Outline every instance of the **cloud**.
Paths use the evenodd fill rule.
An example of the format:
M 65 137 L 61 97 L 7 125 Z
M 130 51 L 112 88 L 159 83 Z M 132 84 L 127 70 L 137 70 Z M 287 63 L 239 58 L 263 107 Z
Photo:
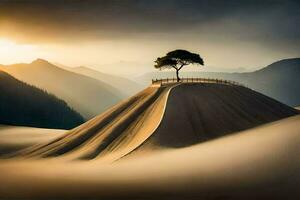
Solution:
M 182 32 L 193 32 L 199 34 L 209 32 L 210 27 L 221 32 L 216 33 L 212 31 L 212 35 L 228 36 L 252 40 L 263 40 L 273 38 L 292 43 L 295 41 L 299 42 L 300 12 L 300 3 L 296 1 L 274 1 L 266 0 L 262 1 L 248 0 L 239 1 L 233 0 L 222 1 L 216 0 L 150 0 L 124 0 L 120 1 L 116 0 L 68 0 L 60 1 L 56 0 L 48 1 L 37 0 L 21 1 L 1 1 L 0 6 L 1 33 L 13 36 L 20 40 L 37 41 L 43 42 L 48 41 L 52 42 L 57 40 L 68 41 L 80 40 L 83 41 L 97 39 L 101 40 L 110 39 L 127 38 L 143 36 L 152 36 L 156 34 L 176 34 Z
M 122 60 L 129 62 L 144 63 L 145 66 L 149 66 L 153 59 L 173 49 L 182 48 L 201 53 L 207 64 L 222 67 L 252 67 L 263 66 L 280 59 L 300 56 L 300 1 L 296 0 L 48 0 L 0 0 L 0 37 L 12 39 L 19 43 L 34 44 L 44 49 L 41 53 L 46 57 L 62 63 L 89 65 L 95 66 L 105 64 L 118 62 Z

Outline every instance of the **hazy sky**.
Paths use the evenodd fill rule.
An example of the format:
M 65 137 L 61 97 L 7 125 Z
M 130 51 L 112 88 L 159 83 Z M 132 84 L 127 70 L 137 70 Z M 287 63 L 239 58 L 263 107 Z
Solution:
M 109 72 L 132 73 L 140 73 L 153 70 L 153 62 L 157 57 L 177 48 L 185 49 L 199 53 L 204 59 L 207 68 L 212 67 L 230 69 L 242 68 L 248 70 L 264 66 L 280 59 L 300 56 L 300 1 L 294 0 L 173 0 L 59 0 L 18 0 L 0 0 L 0 63 L 29 62 L 38 57 L 44 58 L 57 63 L 74 66 L 85 65 Z

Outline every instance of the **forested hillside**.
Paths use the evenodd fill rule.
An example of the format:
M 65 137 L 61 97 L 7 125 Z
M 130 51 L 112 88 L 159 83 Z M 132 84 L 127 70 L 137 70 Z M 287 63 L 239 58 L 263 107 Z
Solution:
M 83 117 L 78 113 L 68 106 L 66 102 L 40 89 L 25 83 L 16 79 L 10 75 L 0 70 L 0 124 L 18 125 L 27 126 L 46 128 L 66 129 L 70 129 L 79 125 L 84 122 Z

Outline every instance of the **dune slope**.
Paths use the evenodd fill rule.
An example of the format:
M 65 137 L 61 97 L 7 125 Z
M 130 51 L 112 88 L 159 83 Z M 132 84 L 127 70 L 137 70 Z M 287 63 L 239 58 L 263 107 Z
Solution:
M 167 151 L 149 156 L 117 163 L 113 165 L 100 165 L 98 160 L 86 162 L 59 162 L 45 159 L 36 161 L 24 160 L 0 161 L 0 175 L 1 179 L 0 190 L 0 198 L 7 199 L 89 199 L 191 199 L 300 199 L 299 189 L 300 179 L 300 163 L 299 159 L 300 149 L 300 119 L 299 115 L 282 120 L 226 137 L 196 145 L 191 147 Z
M 10 153 L 41 143 L 45 143 L 50 141 L 63 135 L 66 131 L 67 130 L 53 129 L 36 128 L 30 127 L 14 126 L 0 125 L 0 155 L 2 155 Z
M 18 156 L 22 156 L 34 158 L 39 157 L 53 157 L 60 156 L 63 160 L 84 159 L 82 160 L 99 158 L 104 161 L 108 162 L 112 162 L 119 159 L 133 150 L 143 143 L 153 132 L 156 129 L 162 118 L 165 105 L 169 92 L 174 86 L 169 86 L 167 87 L 151 87 L 147 88 L 131 98 L 113 107 L 107 111 L 84 124 L 74 129 L 57 139 L 48 143 L 34 146 L 23 151 L 17 153 Z
M 152 149 L 184 147 L 211 139 L 254 127 L 263 124 L 298 114 L 298 111 L 261 94 L 246 88 L 240 86 L 236 86 L 213 84 L 205 84 L 192 84 L 170 85 L 163 87 L 149 87 L 131 98 L 117 105 L 86 123 L 72 130 L 63 136 L 49 143 L 38 145 L 17 153 L 17 156 L 33 158 L 50 157 L 58 157 L 63 160 L 85 160 L 96 159 L 106 163 L 110 163 L 118 160 L 130 154 L 134 154 L 143 150 Z
M 164 117 L 158 128 L 147 142 L 147 144 L 163 147 L 182 147 L 187 146 L 218 137 L 255 127 L 256 126 L 298 114 L 298 111 L 277 101 L 259 93 L 244 87 L 238 86 L 232 86 L 216 84 L 182 84 L 172 91 L 169 97 Z

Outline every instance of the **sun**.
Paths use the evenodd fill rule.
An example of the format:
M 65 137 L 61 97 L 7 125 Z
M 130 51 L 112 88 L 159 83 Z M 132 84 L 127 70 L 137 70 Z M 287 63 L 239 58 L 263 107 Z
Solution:
M 0 38 L 0 63 L 3 64 L 7 64 L 11 63 L 27 61 L 33 59 L 37 49 L 35 45 L 25 44 L 19 44 L 12 40 L 4 38 Z

